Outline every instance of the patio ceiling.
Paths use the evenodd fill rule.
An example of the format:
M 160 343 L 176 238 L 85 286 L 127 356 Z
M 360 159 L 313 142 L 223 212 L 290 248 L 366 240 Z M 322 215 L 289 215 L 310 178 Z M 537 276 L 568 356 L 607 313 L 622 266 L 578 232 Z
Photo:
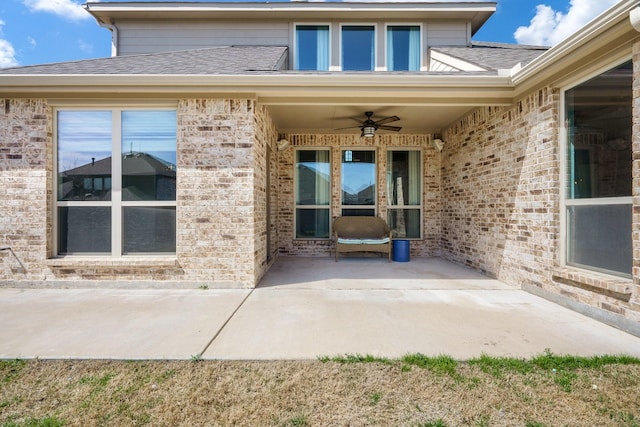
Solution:
M 365 119 L 364 111 L 374 111 L 374 120 L 393 115 L 399 116 L 400 120 L 391 124 L 402 127 L 401 134 L 413 134 L 436 133 L 478 106 L 474 105 L 445 106 L 439 105 L 397 105 L 373 103 L 364 103 L 349 105 L 271 105 L 267 107 L 275 123 L 279 133 L 291 134 L 300 133 L 329 134 L 360 134 L 359 122 L 352 118 L 357 118 L 361 122 Z M 379 134 L 396 133 L 381 130 Z M 337 130 L 349 126 L 354 126 L 354 128 Z

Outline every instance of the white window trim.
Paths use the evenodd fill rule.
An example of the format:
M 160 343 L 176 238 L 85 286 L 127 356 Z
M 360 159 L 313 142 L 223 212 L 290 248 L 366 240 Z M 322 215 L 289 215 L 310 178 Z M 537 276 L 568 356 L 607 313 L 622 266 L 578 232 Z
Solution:
M 123 243 L 122 217 L 123 213 L 123 207 L 132 206 L 146 206 L 177 207 L 177 200 L 169 201 L 122 201 L 121 192 L 122 178 L 121 162 L 112 162 L 112 175 L 111 180 L 112 196 L 110 201 L 58 201 L 58 111 L 110 111 L 112 115 L 112 157 L 122 158 L 122 142 L 121 115 L 123 111 L 139 110 L 144 111 L 177 111 L 177 105 L 173 103 L 165 105 L 159 105 L 151 106 L 146 103 L 124 103 L 99 105 L 95 103 L 89 104 L 74 104 L 66 102 L 53 104 L 53 203 L 52 252 L 54 256 L 58 257 L 62 256 L 66 257 L 83 258 L 96 256 L 107 259 L 137 257 L 175 257 L 176 253 L 137 253 L 133 255 L 124 255 L 122 251 Z M 111 253 L 93 253 L 59 254 L 59 240 L 58 207 L 73 207 L 110 207 L 112 215 L 111 226 Z
M 423 240 L 424 236 L 424 149 L 417 147 L 393 147 L 386 150 L 388 156 L 388 152 L 397 151 L 418 151 L 420 154 L 420 169 L 419 174 L 420 196 L 420 201 L 419 205 L 406 205 L 401 208 L 403 209 L 419 209 L 420 233 L 419 237 L 415 238 L 405 237 L 401 238 L 404 240 Z M 387 210 L 400 209 L 399 205 L 392 205 L 390 202 L 391 198 L 387 187 Z M 389 169 L 388 157 L 387 159 L 387 172 Z M 384 220 L 388 221 L 388 217 Z
M 333 30 L 331 22 L 293 22 L 293 31 L 292 35 L 293 45 L 292 57 L 291 60 L 295 70 L 299 70 L 295 66 L 297 59 L 296 57 L 297 53 L 297 30 L 298 26 L 328 26 L 329 36 L 328 44 L 329 66 L 328 70 L 315 70 L 318 71 L 332 71 L 332 54 L 333 50 L 332 41 L 332 36 Z
M 617 197 L 590 198 L 570 199 L 568 196 L 568 191 L 569 185 L 567 173 L 568 167 L 567 150 L 568 148 L 566 106 L 566 92 L 590 80 L 627 62 L 633 59 L 629 55 L 598 67 L 588 74 L 582 75 L 580 78 L 561 88 L 560 93 L 559 120 L 560 172 L 560 255 L 559 259 L 561 267 L 575 268 L 583 270 L 585 274 L 603 271 L 585 266 L 584 268 L 574 264 L 568 264 L 567 259 L 568 244 L 567 239 L 569 235 L 567 220 L 567 207 L 572 206 L 607 205 L 633 204 L 633 196 Z M 604 272 L 615 277 L 627 277 L 622 275 L 609 272 Z
M 374 22 L 356 22 L 352 23 L 348 22 L 343 22 L 345 23 L 340 23 L 338 42 L 339 44 L 338 48 L 339 54 L 339 71 L 344 71 L 343 66 L 343 39 L 342 41 L 343 28 L 346 26 L 373 27 L 374 35 L 373 39 L 374 47 L 373 45 L 374 59 L 373 57 L 374 69 L 370 71 L 385 71 L 377 66 L 378 62 L 377 52 L 378 48 L 378 44 L 377 40 L 378 36 L 378 24 Z M 367 70 L 362 71 L 367 73 Z
M 419 41 L 420 44 L 419 49 L 419 62 L 420 66 L 418 71 L 428 71 L 428 66 L 425 66 L 424 61 L 423 39 L 424 29 L 423 23 L 418 22 L 414 23 L 400 22 L 389 22 L 385 23 L 384 34 L 384 67 L 382 67 L 381 71 L 390 71 L 388 65 L 388 33 L 389 27 L 419 27 L 420 36 Z
M 339 181 L 339 203 L 340 201 L 339 210 L 341 216 L 343 209 L 367 210 L 374 209 L 374 216 L 377 216 L 379 212 L 378 205 L 378 201 L 380 194 L 379 183 L 380 169 L 379 171 L 380 164 L 378 156 L 378 150 L 376 147 L 366 146 L 361 147 L 340 147 L 340 160 L 338 177 Z M 374 205 L 343 205 L 342 194 L 342 176 L 343 154 L 346 151 L 374 151 L 375 167 L 375 192 Z
M 332 158 L 332 149 L 329 147 L 295 147 L 294 154 L 294 162 L 293 166 L 294 170 L 293 193 L 294 200 L 293 201 L 294 212 L 293 217 L 293 228 L 292 233 L 294 241 L 326 241 L 331 239 L 332 233 L 332 206 L 331 202 L 333 194 Z M 327 151 L 329 154 L 329 170 L 330 172 L 329 205 L 298 205 L 296 201 L 299 180 L 298 179 L 298 169 L 296 166 L 297 153 L 300 151 Z M 297 209 L 327 209 L 329 213 L 329 235 L 327 238 L 317 237 L 313 237 L 309 238 L 296 236 L 297 224 Z

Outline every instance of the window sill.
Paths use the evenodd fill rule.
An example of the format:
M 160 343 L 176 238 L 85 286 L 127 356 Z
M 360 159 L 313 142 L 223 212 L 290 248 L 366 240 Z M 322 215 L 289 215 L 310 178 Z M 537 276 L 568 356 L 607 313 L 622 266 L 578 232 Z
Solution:
M 625 302 L 629 302 L 632 294 L 633 280 L 570 267 L 563 267 L 555 270 L 552 276 L 552 280 L 556 282 L 586 290 L 596 293 L 614 298 Z
M 118 268 L 125 267 L 153 267 L 157 268 L 162 267 L 179 267 L 177 259 L 174 255 L 168 256 L 151 256 L 147 257 L 137 256 L 132 256 L 117 258 L 92 256 L 94 257 L 76 256 L 72 256 L 51 258 L 46 261 L 49 268 L 71 268 L 94 267 L 99 267 L 103 268 L 108 267 Z

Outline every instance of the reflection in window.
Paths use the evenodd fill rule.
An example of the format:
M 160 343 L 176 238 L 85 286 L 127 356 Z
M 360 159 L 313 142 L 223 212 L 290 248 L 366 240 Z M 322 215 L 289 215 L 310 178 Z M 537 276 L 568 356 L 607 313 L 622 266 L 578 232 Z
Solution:
M 57 143 L 57 158 L 58 184 L 57 197 L 58 201 L 87 200 L 111 200 L 111 187 L 104 185 L 95 185 L 95 182 L 110 183 L 111 175 L 111 159 L 112 141 L 111 136 L 112 122 L 112 115 L 110 111 L 59 111 L 57 125 L 58 134 Z
M 176 196 L 176 118 L 175 111 L 124 111 L 122 116 L 122 200 L 175 200 Z
M 387 173 L 388 198 L 389 202 L 388 213 L 388 223 L 395 237 L 421 238 L 421 195 L 422 191 L 421 172 L 421 152 L 417 150 L 395 150 L 388 152 Z
M 567 264 L 627 276 L 631 276 L 632 256 L 631 201 L 632 189 L 632 163 L 631 140 L 632 118 L 632 63 L 628 62 L 565 92 L 565 117 L 567 134 L 566 155 L 567 169 L 565 173 L 567 185 L 566 192 Z
M 296 46 L 295 63 L 294 68 L 297 70 L 318 70 L 325 71 L 329 69 L 329 25 L 298 25 L 296 28 Z
M 389 26 L 387 29 L 387 69 L 390 71 L 420 71 L 420 26 Z
M 342 154 L 341 177 L 341 193 L 342 215 L 365 215 L 370 216 L 375 215 L 376 195 L 376 172 L 375 151 L 371 150 L 344 150 Z
M 118 257 L 124 253 L 140 253 L 175 252 L 176 148 L 176 113 L 172 110 L 124 111 L 116 109 L 110 111 L 60 110 L 57 114 L 57 250 L 57 254 L 108 254 Z M 122 179 L 113 179 L 113 172 L 122 170 Z
M 342 71 L 373 71 L 375 67 L 375 44 L 374 40 L 375 30 L 374 26 L 342 26 Z
M 330 150 L 305 150 L 301 149 L 296 151 L 295 176 L 295 220 L 295 238 L 329 238 L 331 178 L 330 169 Z

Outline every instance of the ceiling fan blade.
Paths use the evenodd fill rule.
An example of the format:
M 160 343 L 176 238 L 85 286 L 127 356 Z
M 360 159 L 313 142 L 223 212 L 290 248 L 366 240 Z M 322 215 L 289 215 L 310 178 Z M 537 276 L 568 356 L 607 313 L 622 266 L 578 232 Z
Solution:
M 377 125 L 379 126 L 375 126 L 379 129 L 385 130 L 394 131 L 396 132 L 401 130 L 403 128 L 401 127 L 395 126 L 381 125 Z
M 381 125 L 392 122 L 400 120 L 401 119 L 397 116 L 391 116 L 378 120 L 379 121 L 375 121 L 376 125 Z

